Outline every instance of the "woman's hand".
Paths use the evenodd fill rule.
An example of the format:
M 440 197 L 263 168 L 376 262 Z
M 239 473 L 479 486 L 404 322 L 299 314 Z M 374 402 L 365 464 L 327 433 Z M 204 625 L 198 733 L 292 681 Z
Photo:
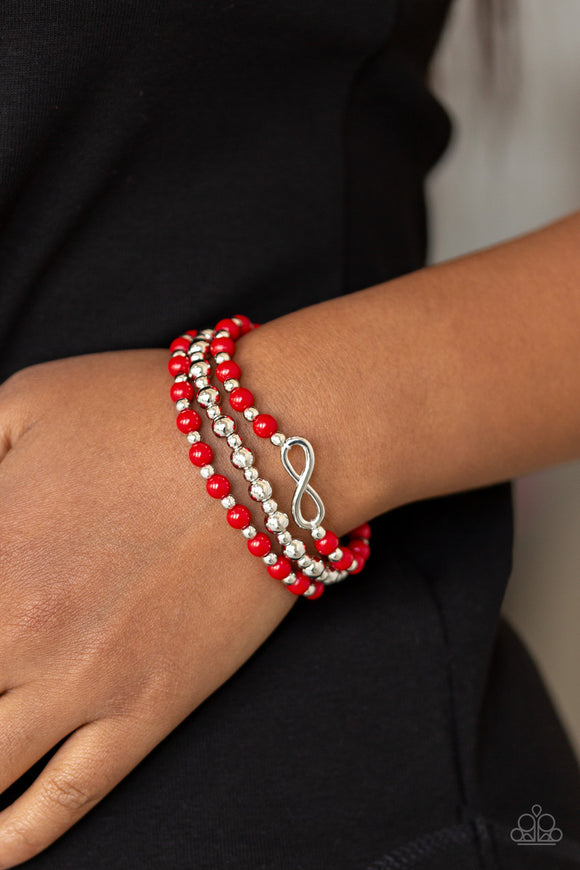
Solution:
M 188 464 L 186 443 L 175 427 L 166 368 L 167 354 L 159 349 L 90 355 L 36 366 L 19 373 L 0 388 L 0 787 L 2 792 L 63 738 L 70 735 L 29 789 L 0 815 L 0 868 L 12 867 L 41 851 L 85 814 L 259 647 L 296 600 L 244 551 L 243 540 L 227 527 L 223 509 L 206 496 L 202 480 Z

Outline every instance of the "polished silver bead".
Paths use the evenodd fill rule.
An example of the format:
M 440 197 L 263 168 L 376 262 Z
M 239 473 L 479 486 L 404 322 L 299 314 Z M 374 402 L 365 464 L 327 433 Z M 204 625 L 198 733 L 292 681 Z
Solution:
M 311 535 L 314 540 L 319 540 L 323 538 L 326 534 L 326 530 L 322 526 L 318 526 L 311 531 Z
M 211 370 L 209 362 L 203 360 L 194 362 L 190 367 L 189 371 L 189 375 L 194 378 L 207 377 Z
M 174 381 L 175 383 L 182 382 L 188 380 L 188 374 L 184 373 L 180 373 L 174 377 Z
M 289 524 L 289 518 L 284 512 L 276 511 L 267 518 L 266 523 L 268 530 L 274 533 L 279 533 L 285 531 Z
M 255 467 L 245 468 L 243 473 L 246 480 L 251 483 L 259 479 L 259 472 Z
M 207 464 L 200 469 L 200 473 L 203 478 L 207 480 L 214 475 L 215 471 L 214 467 L 210 464 Z
M 183 398 L 183 399 L 178 400 L 175 405 L 177 411 L 180 412 L 189 408 L 190 407 L 190 403 L 188 399 Z
M 196 341 L 198 337 L 202 337 L 209 342 L 213 339 L 215 335 L 215 331 L 210 328 L 206 328 L 199 331 Z
M 303 594 L 304 597 L 311 597 L 314 593 L 316 590 L 316 584 L 312 583 L 308 588 Z
M 307 567 L 311 566 L 313 563 L 312 559 L 306 552 L 305 555 L 301 557 L 298 561 L 299 566 L 303 571 Z
M 226 438 L 235 432 L 235 424 L 233 419 L 226 415 L 220 416 L 213 423 L 213 430 L 217 437 Z
M 319 582 L 321 582 L 326 583 L 329 573 L 325 568 L 318 578 Z
M 294 572 L 292 572 L 287 576 L 289 577 L 284 578 L 282 582 L 286 585 L 292 585 L 296 580 L 296 576 Z
M 191 444 L 198 443 L 201 439 L 201 435 L 200 435 L 199 431 L 191 431 L 186 434 L 187 441 Z
M 231 454 L 230 460 L 235 467 L 240 469 L 249 468 L 253 465 L 254 459 L 252 452 L 248 449 L 244 447 L 240 447 Z
M 257 533 L 257 531 L 254 526 L 250 525 L 243 530 L 242 529 L 242 534 L 243 534 L 245 538 L 249 540 L 255 537 Z
M 343 554 L 343 550 L 339 547 L 328 556 L 329 560 L 333 562 L 338 560 L 342 558 Z
M 221 329 L 216 332 L 215 333 L 215 338 L 230 337 L 230 334 L 228 330 Z
M 223 362 L 229 361 L 231 358 L 229 354 L 224 352 L 219 352 L 215 357 L 216 366 Z
M 252 499 L 261 502 L 269 499 L 272 495 L 272 488 L 269 482 L 261 477 L 254 480 L 249 488 L 249 493 Z
M 329 570 L 325 572 L 324 580 L 321 576 L 325 585 L 332 585 L 337 582 L 338 582 L 339 578 L 339 572 L 333 570 Z
M 242 441 L 240 437 L 237 433 L 235 433 L 227 437 L 227 443 L 230 448 L 234 450 L 239 449 L 242 445 Z
M 224 388 L 228 393 L 239 387 L 239 380 L 231 378 L 224 381 Z
M 286 531 L 277 534 L 277 540 L 281 546 L 285 546 L 292 542 L 292 536 L 290 532 Z
M 223 415 L 222 409 L 218 404 L 209 406 L 206 410 L 206 415 L 210 420 L 214 420 Z
M 303 542 L 297 539 L 293 539 L 284 549 L 284 553 L 288 558 L 296 560 L 300 558 L 305 552 L 305 546 Z
M 207 407 L 210 405 L 215 404 L 219 402 L 220 396 L 218 391 L 216 388 L 209 386 L 199 392 L 197 399 L 198 403 L 203 407 Z
M 258 416 L 258 410 L 254 407 L 249 407 L 243 411 L 243 414 L 246 419 L 251 422 Z
M 238 317 L 237 317 L 235 316 L 231 318 L 240 328 L 241 330 L 243 323 Z
M 187 352 L 182 349 L 178 349 L 171 353 L 171 358 L 180 357 L 185 357 L 187 356 Z
M 308 577 L 313 578 L 319 578 L 323 574 L 324 570 L 324 564 L 321 560 L 312 560 L 311 565 L 304 568 L 304 572 Z
M 191 351 L 187 353 L 190 358 L 190 362 L 193 363 L 204 360 L 205 356 L 204 352 L 198 351 Z
M 188 350 L 188 355 L 191 357 L 192 354 L 196 354 L 200 353 L 203 355 L 207 350 L 209 345 L 207 341 L 195 340 L 190 346 Z
M 278 507 L 277 503 L 274 499 L 270 498 L 263 502 L 262 502 L 261 506 L 264 513 L 270 515 L 277 511 L 277 507 Z
M 280 432 L 275 432 L 270 438 L 272 444 L 276 446 L 281 446 L 284 442 L 286 440 L 286 436 Z
M 342 581 L 348 577 L 348 571 L 346 570 L 342 570 L 344 571 L 339 572 L 339 574 L 337 582 L 341 582 Z
M 274 553 L 270 553 L 263 557 L 263 559 L 264 563 L 269 566 L 270 566 L 276 563 L 278 558 L 276 554 Z
M 204 376 L 199 376 L 194 380 L 195 386 L 198 390 L 202 390 L 210 386 L 210 382 L 208 378 Z
M 356 556 L 355 556 L 353 561 L 350 566 L 346 569 L 344 569 L 348 572 L 346 573 L 349 574 L 356 570 L 358 566 L 358 561 Z
M 221 499 L 221 503 L 223 507 L 227 510 L 233 507 L 236 503 L 235 499 L 232 495 L 228 495 Z

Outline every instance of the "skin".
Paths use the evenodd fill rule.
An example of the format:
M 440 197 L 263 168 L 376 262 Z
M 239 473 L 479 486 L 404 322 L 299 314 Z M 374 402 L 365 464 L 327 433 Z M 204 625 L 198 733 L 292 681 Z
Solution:
M 184 437 L 175 429 L 164 350 L 153 349 L 84 356 L 35 366 L 20 372 L 0 387 L 0 564 L 5 582 L 0 585 L 0 791 L 5 789 L 66 735 L 70 735 L 27 792 L 0 814 L 0 869 L 13 867 L 43 850 L 103 798 L 141 759 L 245 662 L 281 621 L 296 601 L 281 584 L 269 579 L 259 561 L 244 553 L 240 537 L 226 526 L 222 507 L 207 500 L 199 474 L 191 474 Z M 580 456 L 580 212 L 525 237 L 280 318 L 241 339 L 235 356 L 260 408 L 275 414 L 283 432 L 308 436 L 317 450 L 314 484 L 325 500 L 329 527 L 339 533 L 406 502 L 499 481 Z M 294 488 L 274 452 L 242 429 L 246 441 L 257 450 L 261 472 L 272 481 L 279 504 L 288 506 Z M 227 454 L 218 448 L 215 463 L 218 469 Z

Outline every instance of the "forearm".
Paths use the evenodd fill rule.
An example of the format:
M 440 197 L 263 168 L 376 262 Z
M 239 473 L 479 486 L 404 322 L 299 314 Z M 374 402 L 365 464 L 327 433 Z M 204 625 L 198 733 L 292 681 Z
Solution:
M 297 312 L 265 325 L 241 343 L 238 356 L 261 404 L 278 416 L 283 432 L 307 436 L 316 447 L 316 479 L 337 525 L 345 527 L 406 502 L 500 481 L 580 455 L 580 211 L 532 234 Z

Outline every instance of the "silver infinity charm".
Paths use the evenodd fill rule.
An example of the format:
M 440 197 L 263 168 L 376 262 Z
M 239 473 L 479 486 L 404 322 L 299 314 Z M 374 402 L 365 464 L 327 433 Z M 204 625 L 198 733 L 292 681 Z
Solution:
M 309 484 L 313 471 L 315 462 L 314 449 L 308 440 L 299 436 L 291 436 L 285 440 L 281 447 L 281 459 L 285 469 L 297 484 L 291 507 L 293 517 L 298 526 L 304 529 L 313 530 L 322 523 L 325 513 L 324 505 L 319 495 Z M 293 446 L 298 446 L 303 449 L 305 456 L 305 468 L 301 474 L 297 473 L 288 456 L 289 452 Z M 302 498 L 306 494 L 311 498 L 317 509 L 317 513 L 314 519 L 306 520 L 302 513 L 301 506 Z

